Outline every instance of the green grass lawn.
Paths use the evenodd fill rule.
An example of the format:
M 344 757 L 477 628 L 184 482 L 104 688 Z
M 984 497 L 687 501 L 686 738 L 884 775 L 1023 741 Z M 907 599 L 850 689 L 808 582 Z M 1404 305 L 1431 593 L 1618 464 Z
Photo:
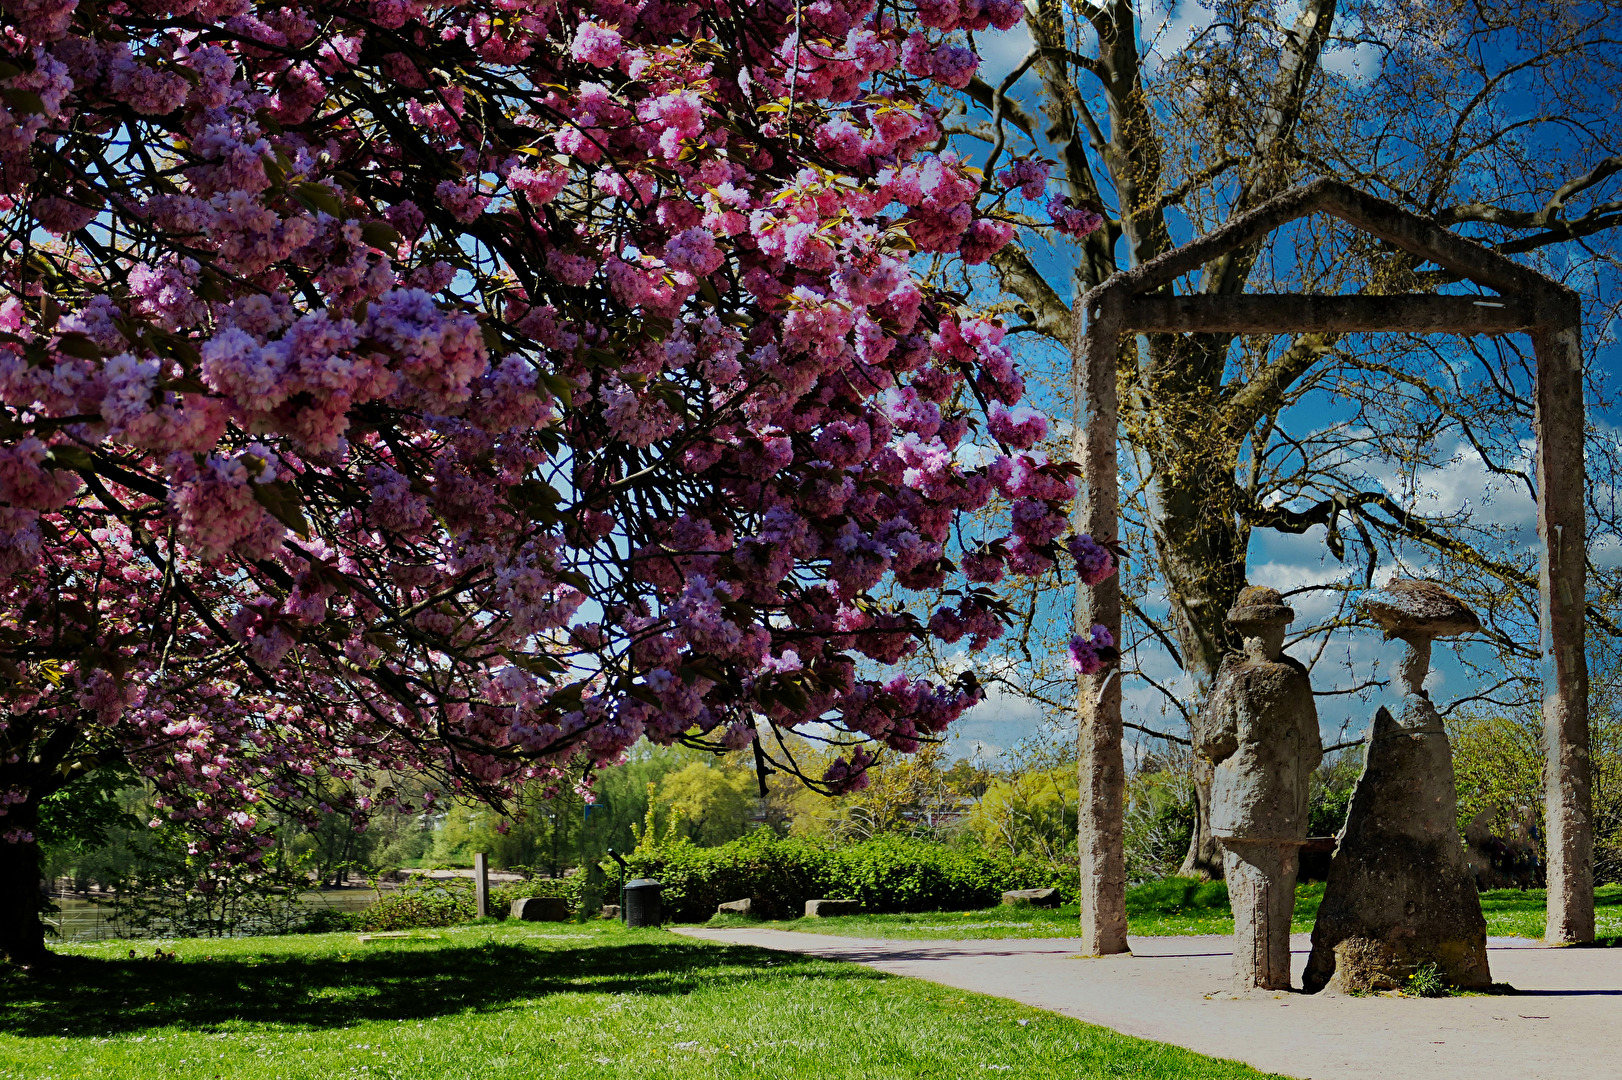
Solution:
M 570 1078 L 796 1078 L 800 1080 L 958 1079 L 999 1073 L 1028 1078 L 1257 1078 L 1249 1067 L 1126 1036 L 1003 1000 L 887 976 L 853 965 L 693 941 L 655 930 L 624 930 L 616 923 L 474 925 L 364 943 L 352 934 L 166 942 L 178 960 L 152 960 L 153 942 L 60 945 L 61 965 L 40 976 L 0 972 L 0 1077 L 33 1080 L 250 1078 L 254 1080 Z
M 845 916 L 767 922 L 720 915 L 705 925 L 720 927 L 768 926 L 782 929 L 861 937 L 926 940 L 933 939 L 1035 938 L 1079 936 L 1079 910 L 1074 904 L 1052 909 L 1003 906 L 968 912 Z M 1232 934 L 1233 922 L 1224 885 L 1172 878 L 1130 889 L 1127 900 L 1130 933 L 1147 936 Z M 1489 935 L 1541 938 L 1544 928 L 1544 890 L 1488 890 L 1481 898 Z M 1622 885 L 1597 888 L 1597 937 L 1622 936 Z M 1292 931 L 1311 932 L 1324 887 L 1321 882 L 1298 886 Z

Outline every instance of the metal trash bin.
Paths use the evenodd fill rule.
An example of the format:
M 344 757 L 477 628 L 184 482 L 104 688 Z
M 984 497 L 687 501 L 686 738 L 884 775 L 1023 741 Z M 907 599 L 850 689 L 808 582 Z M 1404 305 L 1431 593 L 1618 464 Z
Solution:
M 626 883 L 622 891 L 622 912 L 626 927 L 660 926 L 662 922 L 662 883 L 650 878 L 638 878 Z

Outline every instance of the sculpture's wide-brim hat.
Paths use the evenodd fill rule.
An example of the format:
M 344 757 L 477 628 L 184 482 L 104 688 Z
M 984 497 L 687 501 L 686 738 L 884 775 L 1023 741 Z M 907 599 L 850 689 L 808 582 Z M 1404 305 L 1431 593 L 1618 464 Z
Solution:
M 1295 615 L 1293 609 L 1283 603 L 1281 595 L 1277 590 L 1267 587 L 1251 586 L 1241 591 L 1233 608 L 1227 613 L 1226 620 L 1229 625 L 1236 628 L 1254 627 L 1290 623 Z
M 1413 635 L 1432 637 L 1450 637 L 1479 631 L 1480 623 L 1475 613 L 1460 600 L 1434 582 L 1397 577 L 1380 589 L 1365 592 L 1359 599 L 1358 605 L 1385 633 L 1386 638 Z

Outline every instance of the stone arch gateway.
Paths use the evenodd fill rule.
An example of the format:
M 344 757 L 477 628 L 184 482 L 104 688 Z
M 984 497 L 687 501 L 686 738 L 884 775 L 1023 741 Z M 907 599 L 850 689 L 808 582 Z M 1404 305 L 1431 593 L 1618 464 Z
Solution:
M 1118 359 L 1123 337 L 1142 333 L 1223 332 L 1254 334 L 1312 332 L 1392 332 L 1531 336 L 1536 358 L 1535 429 L 1544 738 L 1546 759 L 1547 941 L 1591 942 L 1595 932 L 1592 878 L 1592 819 L 1585 644 L 1584 404 L 1579 297 L 1565 286 L 1398 206 L 1336 181 L 1318 180 L 1288 191 L 1182 247 L 1105 280 L 1077 302 L 1072 353 L 1075 405 L 1074 460 L 1081 466 L 1076 528 L 1102 538 L 1118 534 Z M 1178 296 L 1166 291 L 1174 281 L 1237 249 L 1249 247 L 1284 225 L 1312 214 L 1328 214 L 1498 294 Z M 1078 707 L 1081 748 L 1080 855 L 1083 953 L 1106 954 L 1127 951 L 1123 835 L 1125 788 L 1120 679 L 1110 670 L 1080 677 Z M 1120 641 L 1121 605 L 1118 577 L 1078 589 L 1076 617 L 1080 628 L 1102 623 Z

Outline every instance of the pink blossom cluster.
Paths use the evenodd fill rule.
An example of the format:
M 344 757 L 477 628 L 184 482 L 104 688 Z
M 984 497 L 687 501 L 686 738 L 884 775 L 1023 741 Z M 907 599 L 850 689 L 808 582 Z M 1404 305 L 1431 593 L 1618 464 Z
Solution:
M 1054 226 L 1061 233 L 1075 237 L 1087 235 L 1097 230 L 1103 223 L 1103 218 L 1095 211 L 1082 207 L 1073 206 L 1068 198 L 1056 194 L 1048 203 L 1047 209 Z
M 1051 169 L 1051 163 L 1040 159 L 1032 158 L 1022 158 L 1015 161 L 997 174 L 997 181 L 1006 189 L 1019 189 L 1022 196 L 1027 200 L 1036 201 L 1044 196 Z
M 938 610 L 930 620 L 929 629 L 936 638 L 948 644 L 954 644 L 968 634 L 971 640 L 970 651 L 980 651 L 992 641 L 1000 638 L 1003 632 L 1003 622 L 998 612 L 978 598 L 970 596 L 954 608 L 944 607 Z
M 1095 586 L 1112 576 L 1116 570 L 1115 558 L 1109 549 L 1098 543 L 1088 534 L 1078 534 L 1066 540 L 1066 547 L 1074 560 L 1082 583 L 1090 587 Z
M 1078 635 L 1071 638 L 1067 648 L 1068 657 L 1073 668 L 1081 675 L 1091 675 L 1105 668 L 1114 657 L 1115 640 L 1105 626 L 1094 624 L 1088 636 Z
M 821 779 L 835 794 L 846 794 L 863 790 L 869 785 L 868 769 L 873 763 L 873 757 L 865 749 L 857 749 L 847 758 L 841 755 L 826 769 Z
M 1029 449 L 1046 437 L 1048 426 L 1047 418 L 1041 412 L 1024 405 L 1009 410 L 999 402 L 993 402 L 988 411 L 987 426 L 989 433 L 1003 445 L 1019 450 Z
M 524 786 L 581 782 L 644 738 L 723 750 L 749 747 L 790 773 L 761 731 L 827 725 L 848 749 L 826 773 L 802 778 L 827 792 L 858 790 L 881 752 L 908 753 L 937 738 L 982 696 L 971 676 L 945 686 L 888 671 L 930 636 L 980 649 L 1000 634 L 1005 613 L 983 589 L 928 619 L 878 601 L 876 589 L 941 590 L 958 584 L 954 525 L 1001 495 L 1014 505 L 1003 534 L 962 560 L 972 582 L 1044 572 L 1056 559 L 1074 476 L 1033 448 L 1045 434 L 997 321 L 975 317 L 922 277 L 934 255 L 982 263 L 1010 240 L 1012 224 L 986 216 L 979 170 L 947 149 L 932 92 L 967 85 L 979 63 L 960 35 L 1018 21 L 1015 0 L 927 0 L 895 15 L 867 0 L 818 0 L 790 19 L 781 3 L 463 3 L 251 6 L 223 0 L 123 7 L 26 0 L 1 11 L 0 215 L 48 251 L 49 277 L 22 260 L 0 266 L 0 622 L 6 716 L 32 718 L 0 729 L 0 789 L 44 794 L 62 773 L 35 763 L 45 747 L 132 761 L 159 794 L 160 819 L 190 828 L 195 852 L 219 863 L 260 859 L 271 805 L 294 813 L 343 812 L 357 822 L 402 798 L 380 776 L 425 775 L 431 791 L 504 801 Z M 966 464 L 980 399 L 993 404 L 982 420 L 1014 455 Z

